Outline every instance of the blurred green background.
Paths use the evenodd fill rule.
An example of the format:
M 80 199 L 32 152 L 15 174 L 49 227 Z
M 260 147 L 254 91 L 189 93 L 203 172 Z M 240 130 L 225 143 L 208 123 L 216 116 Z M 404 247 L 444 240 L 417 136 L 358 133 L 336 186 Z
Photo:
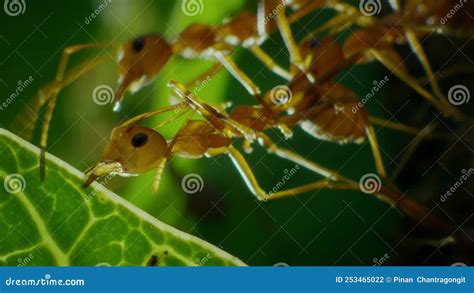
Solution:
M 250 265 L 273 265 L 279 263 L 294 265 L 373 265 L 375 261 L 387 255 L 385 264 L 408 263 L 400 256 L 399 242 L 405 235 L 402 229 L 404 217 L 387 205 L 361 192 L 321 190 L 298 197 L 260 204 L 249 192 L 227 156 L 213 159 L 194 160 L 175 158 L 167 166 L 159 194 L 151 193 L 152 173 L 133 178 L 115 178 L 107 187 L 159 219 L 179 229 L 204 239 L 238 257 Z M 244 9 L 255 11 L 256 0 L 204 0 L 203 13 L 189 17 L 182 12 L 181 1 L 112 0 L 100 14 L 87 25 L 86 20 L 104 1 L 50 1 L 26 1 L 26 12 L 13 18 L 2 13 L 0 20 L 0 102 L 14 92 L 18 82 L 32 76 L 34 80 L 6 110 L 0 112 L 0 126 L 11 130 L 15 118 L 42 85 L 52 80 L 63 48 L 69 45 L 85 43 L 121 44 L 138 35 L 149 33 L 161 33 L 169 40 L 174 39 L 189 23 L 198 22 L 216 24 Z M 185 82 L 209 68 L 213 63 L 205 60 L 190 60 L 174 57 L 161 74 L 152 84 L 133 96 L 128 94 L 125 99 L 122 112 L 113 114 L 111 105 L 99 106 L 92 101 L 92 92 L 97 86 L 105 84 L 115 87 L 118 75 L 114 55 L 109 61 L 86 74 L 61 92 L 52 122 L 48 151 L 83 171 L 99 160 L 111 129 L 127 118 L 170 103 L 170 93 L 166 86 L 167 81 L 174 79 Z M 376 173 L 368 142 L 361 145 L 341 145 L 318 141 L 296 128 L 294 138 L 279 145 L 292 148 L 300 154 L 357 180 L 366 173 Z M 252 104 L 254 99 L 224 70 L 199 92 L 199 96 L 209 102 L 231 101 L 235 104 Z M 261 148 L 256 147 L 254 152 L 246 157 L 264 188 L 269 190 L 295 165 L 266 154 Z M 241 67 L 265 91 L 284 82 L 267 70 L 247 52 L 239 49 L 234 56 Z M 370 91 L 374 80 L 382 80 L 386 73 L 378 64 L 359 66 L 342 80 L 363 97 Z M 396 156 L 403 147 L 405 135 L 377 128 L 387 168 L 392 169 L 393 165 L 388 158 Z M 297 39 L 303 38 L 309 29 L 318 26 L 333 15 L 328 12 L 317 12 L 308 16 L 293 27 Z M 390 101 L 383 100 L 384 93 L 397 86 L 393 83 L 384 88 L 367 106 L 371 115 L 389 118 Z M 200 192 L 189 196 L 181 188 L 181 178 L 190 173 L 197 173 L 204 179 L 204 189 Z M 281 64 L 288 65 L 287 55 L 279 35 L 275 34 L 263 47 Z M 317 176 L 301 168 L 284 188 L 292 187 L 317 180 Z M 91 50 L 72 57 L 71 65 L 100 54 L 100 50 Z M 174 125 L 163 132 L 169 137 L 178 125 Z M 278 142 L 278 133 L 269 131 Z M 38 144 L 37 132 L 33 143 Z

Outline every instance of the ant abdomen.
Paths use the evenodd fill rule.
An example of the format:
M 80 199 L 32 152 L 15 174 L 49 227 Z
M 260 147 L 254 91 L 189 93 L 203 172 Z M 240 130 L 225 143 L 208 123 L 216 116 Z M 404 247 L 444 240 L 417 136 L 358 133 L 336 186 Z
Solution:
M 348 143 L 361 143 L 365 140 L 367 127 L 369 126 L 368 115 L 365 109 L 357 106 L 360 102 L 356 95 L 349 89 L 339 84 L 332 82 L 328 82 L 320 87 L 321 96 L 318 102 L 305 113 L 305 118 L 300 122 L 300 126 L 309 134 L 317 138 L 324 140 L 337 142 L 341 144 Z

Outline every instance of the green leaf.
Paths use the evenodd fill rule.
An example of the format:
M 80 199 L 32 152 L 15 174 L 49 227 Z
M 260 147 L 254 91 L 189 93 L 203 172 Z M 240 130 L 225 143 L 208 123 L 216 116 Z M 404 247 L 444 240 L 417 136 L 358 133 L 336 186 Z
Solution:
M 86 189 L 82 187 L 85 177 L 82 173 L 52 155 L 47 154 L 47 176 L 45 182 L 40 182 L 38 166 L 39 149 L 6 130 L 0 129 L 0 176 L 1 180 L 0 193 L 0 265 L 147 265 L 150 261 L 159 265 L 245 265 L 240 260 L 200 239 L 177 230 L 157 220 L 97 183 Z

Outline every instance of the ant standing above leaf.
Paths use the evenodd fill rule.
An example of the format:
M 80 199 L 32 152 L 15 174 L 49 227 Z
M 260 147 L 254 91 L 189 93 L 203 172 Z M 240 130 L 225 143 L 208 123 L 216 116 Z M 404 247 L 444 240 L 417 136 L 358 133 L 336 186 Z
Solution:
M 243 125 L 229 117 L 215 108 L 203 102 L 189 91 L 185 86 L 175 81 L 170 81 L 169 86 L 185 101 L 181 104 L 163 108 L 134 117 L 113 130 L 110 141 L 105 150 L 101 162 L 87 170 L 88 179 L 85 184 L 86 187 L 99 177 L 110 174 L 125 176 L 138 175 L 152 170 L 157 169 L 153 185 L 153 189 L 157 192 L 166 161 L 173 155 L 195 159 L 220 155 L 228 155 L 231 159 L 250 191 L 259 200 L 264 201 L 299 195 L 309 191 L 325 188 L 340 190 L 349 189 L 356 190 L 360 189 L 359 183 L 304 158 L 289 150 L 281 148 L 272 142 L 269 136 L 258 130 L 249 128 L 260 123 Z M 243 138 L 251 142 L 255 140 L 270 153 L 298 164 L 325 178 L 320 180 L 297 187 L 272 193 L 265 193 L 244 157 L 232 144 L 232 138 Z M 136 124 L 148 118 L 178 109 L 183 109 L 189 107 L 204 117 L 207 121 L 193 120 L 191 114 L 184 124 L 169 142 L 158 132 L 151 128 L 139 126 Z M 398 207 L 404 212 L 418 221 L 423 220 L 428 227 L 435 230 L 441 229 L 446 230 L 450 229 L 443 223 L 428 213 L 427 209 L 410 199 L 395 191 L 382 187 L 374 195 L 380 199 Z M 162 123 L 159 127 L 167 125 Z
M 391 13 L 383 17 L 367 16 L 360 9 L 338 0 L 318 1 L 298 0 L 260 0 L 258 4 L 257 13 L 243 12 L 215 27 L 200 23 L 191 24 L 171 43 L 158 34 L 150 34 L 132 39 L 118 48 L 93 44 L 72 46 L 64 49 L 54 81 L 40 90 L 31 108 L 37 113 L 46 106 L 45 118 L 42 122 L 40 147 L 42 151 L 40 162 L 41 178 L 45 177 L 45 154 L 49 129 L 58 93 L 82 74 L 103 62 L 102 57 L 84 63 L 69 71 L 66 70 L 70 56 L 85 49 L 101 47 L 116 50 L 119 75 L 114 110 L 120 110 L 123 98 L 128 91 L 133 94 L 155 79 L 172 56 L 177 55 L 187 58 L 203 58 L 215 60 L 217 64 L 185 85 L 175 81 L 169 83 L 175 94 L 184 100 L 180 103 L 136 116 L 112 131 L 111 140 L 104 153 L 102 162 L 87 171 L 89 177 L 86 186 L 104 174 L 136 175 L 157 169 L 153 189 L 157 190 L 168 158 L 173 155 L 195 158 L 228 154 L 251 192 L 261 201 L 297 195 L 312 190 L 323 188 L 360 190 L 359 183 L 274 144 L 264 131 L 276 127 L 290 140 L 294 126 L 299 126 L 307 133 L 319 139 L 340 143 L 362 143 L 367 137 L 372 151 L 377 172 L 388 183 L 373 195 L 397 207 L 417 221 L 424 220 L 432 228 L 450 229 L 447 225 L 428 213 L 426 208 L 401 194 L 387 176 L 373 124 L 413 134 L 420 133 L 416 128 L 370 116 L 365 107 L 351 111 L 360 100 L 352 90 L 334 80 L 338 74 L 350 67 L 376 60 L 447 117 L 460 122 L 472 119 L 447 102 L 419 39 L 431 32 L 466 36 L 465 28 L 474 22 L 466 18 L 440 27 L 431 25 L 433 18 L 438 18 L 453 1 L 444 0 L 437 6 L 420 12 L 412 7 L 431 7 L 426 1 L 409 0 L 403 5 L 397 0 L 390 0 Z M 234 138 L 243 139 L 244 150 L 251 151 L 251 145 L 257 142 L 270 153 L 299 164 L 320 175 L 322 179 L 302 186 L 269 194 L 262 189 L 244 157 L 231 143 Z M 215 74 L 223 67 L 256 99 L 256 105 L 241 105 L 228 111 L 206 103 L 187 90 L 202 77 Z M 286 86 L 292 97 L 282 104 L 275 103 L 275 91 L 268 91 L 263 94 L 260 89 L 232 58 L 231 54 L 239 45 L 247 49 L 271 71 L 286 80 Z M 176 116 L 188 115 L 188 119 L 173 138 L 168 142 L 158 131 L 137 124 L 145 119 L 180 108 Z M 330 9 L 338 12 L 335 17 L 305 36 L 301 42 L 295 41 L 290 24 L 319 9 Z M 260 47 L 273 31 L 279 31 L 289 55 L 290 68 L 286 69 L 279 65 Z M 431 90 L 427 89 L 412 76 L 394 46 L 407 44 L 419 60 L 428 78 Z M 341 45 L 333 40 L 335 35 L 354 25 L 358 26 Z M 194 113 L 200 114 L 206 120 L 192 120 Z M 163 127 L 175 117 L 171 117 L 155 128 Z M 467 9 L 473 9 L 469 3 Z

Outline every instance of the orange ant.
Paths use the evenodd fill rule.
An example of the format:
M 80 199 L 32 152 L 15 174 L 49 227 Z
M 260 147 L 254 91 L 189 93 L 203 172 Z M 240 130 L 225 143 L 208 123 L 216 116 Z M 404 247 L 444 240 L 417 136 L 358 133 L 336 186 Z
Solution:
M 234 120 L 235 114 L 229 116 L 210 105 L 203 102 L 179 82 L 171 81 L 169 85 L 179 97 L 183 98 L 184 102 L 139 115 L 130 119 L 119 126 L 113 129 L 110 140 L 104 151 L 101 162 L 90 168 L 86 171 L 87 179 L 83 186 L 87 187 L 99 177 L 110 174 L 122 176 L 139 175 L 156 169 L 156 175 L 153 181 L 153 191 L 158 190 L 165 165 L 171 156 L 178 156 L 195 159 L 223 155 L 228 155 L 239 172 L 251 193 L 260 201 L 272 200 L 294 196 L 310 191 L 326 188 L 338 190 L 360 190 L 359 183 L 306 159 L 291 151 L 280 147 L 273 143 L 271 139 L 260 130 L 262 123 L 269 123 L 267 119 L 259 124 L 258 117 L 247 116 L 247 121 L 253 120 L 255 122 L 245 125 L 239 123 L 245 119 Z M 267 193 L 260 185 L 256 177 L 241 152 L 232 146 L 233 138 L 243 138 L 247 141 L 257 141 L 270 153 L 291 161 L 321 175 L 324 179 L 293 188 L 272 193 Z M 397 206 L 408 215 L 419 221 L 423 219 L 428 220 L 424 223 L 434 229 L 444 228 L 448 229 L 444 223 L 428 213 L 427 209 L 416 202 L 396 192 L 382 186 L 379 190 L 375 191 L 374 195 L 381 200 Z M 178 109 L 177 116 L 188 112 L 189 108 L 203 116 L 206 120 L 193 120 L 190 115 L 184 124 L 169 142 L 162 135 L 153 128 L 139 126 L 138 123 L 148 118 Z M 154 128 L 162 127 L 176 117 L 171 117 Z M 245 114 L 239 117 L 244 118 Z
M 339 0 L 329 0 L 326 6 L 336 10 L 339 14 L 309 35 L 308 39 L 321 32 L 329 30 L 329 36 L 340 32 L 352 25 L 360 26 L 345 40 L 343 51 L 346 59 L 353 59 L 354 63 L 363 64 L 373 60 L 377 60 L 399 78 L 434 106 L 446 116 L 462 122 L 469 118 L 449 103 L 440 88 L 438 80 L 423 49 L 419 38 L 425 36 L 430 32 L 453 34 L 458 31 L 446 25 L 440 26 L 433 25 L 443 13 L 449 11 L 448 7 L 453 7 L 449 0 L 440 1 L 435 5 L 426 1 L 414 0 L 408 1 L 403 8 L 399 0 L 388 1 L 394 12 L 382 18 L 370 17 L 362 14 L 364 7 L 356 8 Z M 414 78 L 408 72 L 402 59 L 392 46 L 396 44 L 408 44 L 420 62 L 427 76 L 433 92 L 429 92 Z M 460 14 L 461 21 L 453 21 L 455 28 L 460 30 L 461 24 L 473 22 Z M 381 7 L 371 7 L 371 9 L 381 9 Z M 380 1 L 377 5 L 374 1 L 373 5 L 380 6 Z M 471 5 L 471 12 L 474 7 Z
M 301 74 L 297 75 L 289 84 L 287 88 L 282 88 L 283 93 L 268 91 L 264 96 L 264 100 L 273 106 L 268 109 L 260 106 L 238 106 L 229 114 L 230 118 L 258 132 L 271 127 L 279 128 L 287 137 L 291 135 L 291 128 L 298 125 L 307 133 L 317 138 L 342 144 L 349 143 L 362 143 L 367 137 L 373 154 L 377 171 L 381 177 L 386 178 L 387 176 L 377 140 L 372 124 L 376 124 L 412 134 L 417 134 L 421 131 L 412 127 L 369 116 L 366 110 L 355 93 L 341 84 L 332 81 L 333 77 L 347 66 L 352 61 L 345 59 L 343 48 L 329 38 L 321 43 L 315 39 L 308 39 L 299 45 L 299 50 L 306 59 L 311 58 L 309 63 L 308 71 L 317 78 L 317 83 L 312 83 Z M 287 100 L 280 103 L 278 96 L 280 94 L 286 95 Z
M 104 48 L 117 50 L 118 54 L 117 60 L 119 71 L 118 87 L 115 93 L 115 111 L 120 111 L 122 98 L 127 91 L 134 93 L 152 81 L 159 73 L 173 55 L 180 55 L 186 58 L 214 58 L 221 63 L 210 70 L 214 75 L 222 65 L 253 95 L 257 98 L 264 107 L 268 107 L 260 96 L 260 90 L 245 73 L 240 70 L 230 56 L 231 51 L 240 45 L 248 49 L 271 70 L 287 79 L 291 79 L 292 75 L 278 65 L 259 47 L 268 36 L 271 31 L 277 29 L 281 32 L 290 53 L 292 62 L 304 72 L 302 62 L 289 27 L 290 23 L 285 15 L 285 6 L 281 0 L 260 0 L 257 15 L 245 11 L 233 19 L 216 27 L 200 24 L 192 24 L 183 31 L 175 41 L 167 42 L 161 35 L 153 34 L 137 37 L 118 48 L 108 46 Z M 79 65 L 66 73 L 68 63 L 71 56 L 86 49 L 99 48 L 104 46 L 93 44 L 69 46 L 63 50 L 54 81 L 40 89 L 36 97 L 29 108 L 37 115 L 46 103 L 46 110 L 41 126 L 40 147 L 41 151 L 40 160 L 40 175 L 43 180 L 45 176 L 45 155 L 49 129 L 58 95 L 61 89 L 68 85 L 81 75 L 103 62 L 106 58 L 97 58 Z M 21 115 L 22 122 L 27 125 L 25 136 L 30 140 L 38 117 L 29 120 L 27 115 Z M 292 17 L 292 22 L 297 20 L 314 10 L 313 5 L 302 6 L 300 13 Z M 269 11 L 277 12 L 269 21 L 265 18 Z M 308 78 L 312 79 L 311 75 L 307 74 Z

